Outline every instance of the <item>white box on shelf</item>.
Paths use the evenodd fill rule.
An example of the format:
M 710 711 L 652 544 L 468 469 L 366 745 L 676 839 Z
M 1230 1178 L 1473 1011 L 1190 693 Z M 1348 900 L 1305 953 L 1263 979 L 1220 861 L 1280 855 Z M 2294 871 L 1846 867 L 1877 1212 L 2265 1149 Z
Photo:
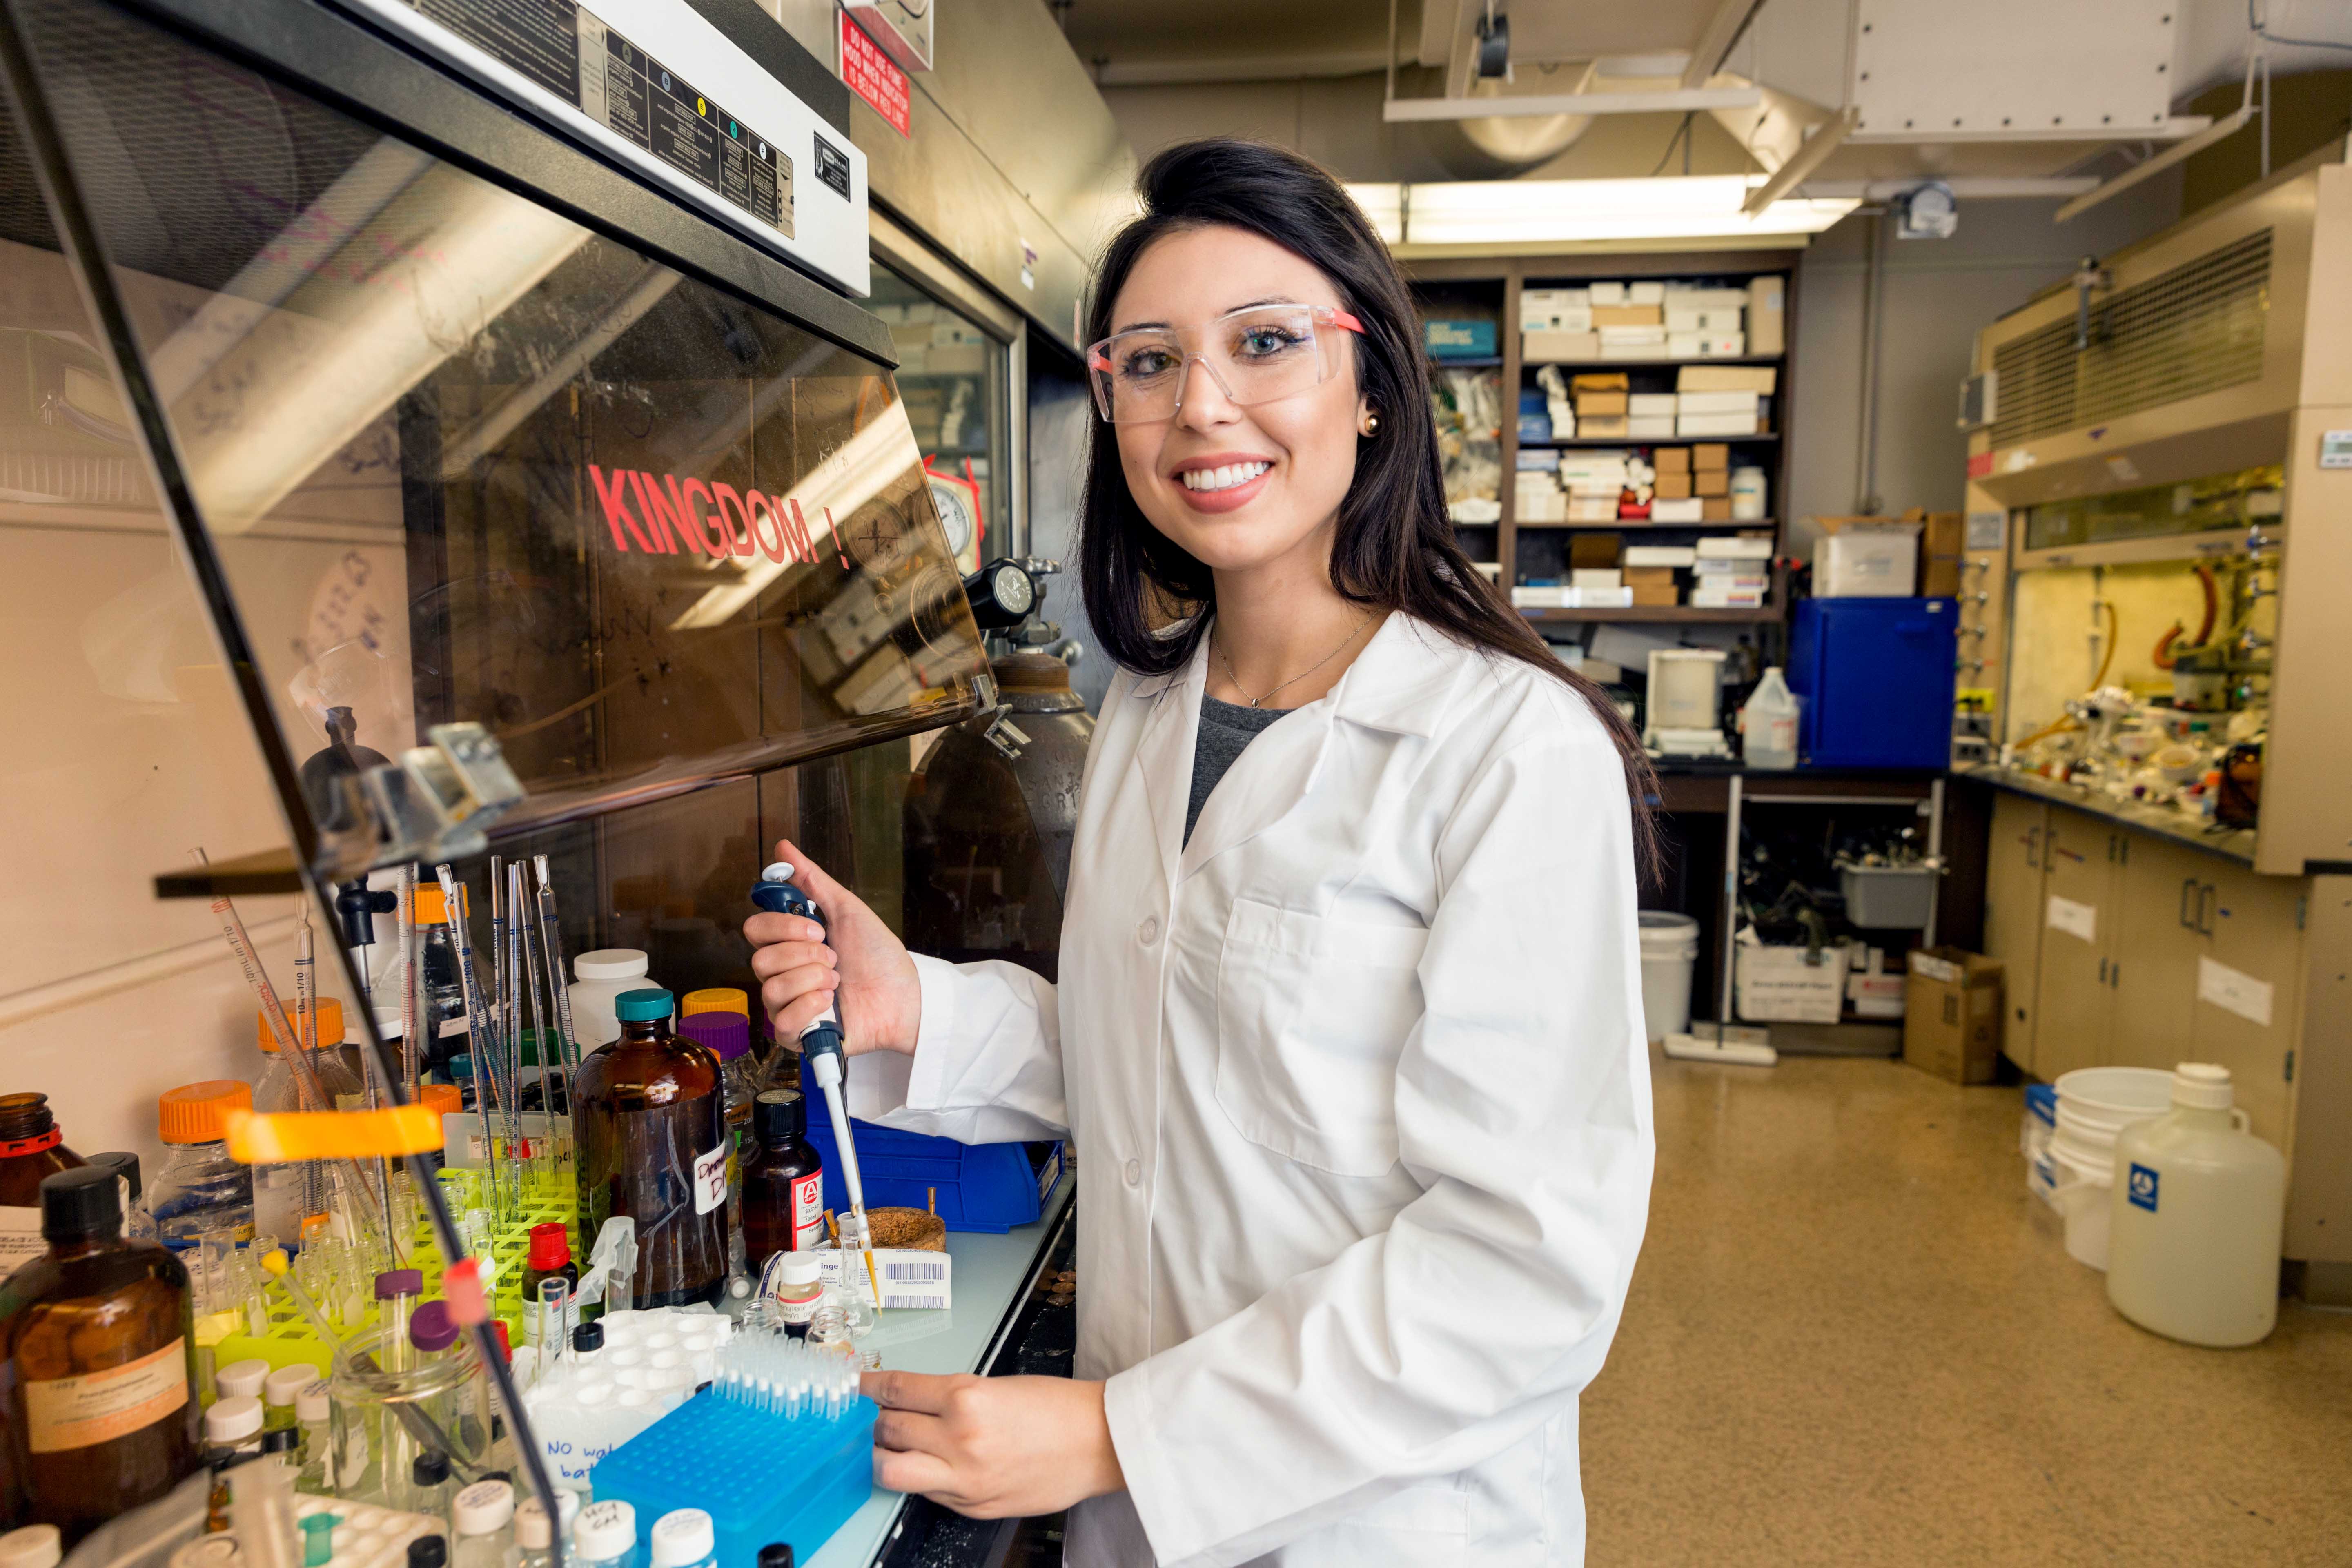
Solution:
M 1597 589 L 1614 590 L 1624 586 L 1621 572 L 1617 567 L 1604 568 L 1573 568 L 1570 573 L 1570 585 L 1578 590 Z
M 1565 607 L 1569 588 L 1551 584 L 1519 584 L 1510 588 L 1510 601 L 1516 608 L 1549 608 Z
M 1633 590 L 1628 587 L 1609 588 L 1601 587 L 1571 587 L 1562 591 L 1567 595 L 1562 607 L 1589 608 L 1631 608 L 1633 604 Z
M 1694 364 L 1681 367 L 1677 373 L 1677 388 L 1680 393 L 1727 392 L 1750 392 L 1769 395 L 1777 390 L 1777 367 Z
M 1634 281 L 1626 285 L 1626 302 L 1632 305 L 1663 305 L 1665 296 L 1665 284 L 1662 281 Z
M 1711 536 L 1699 541 L 1696 547 L 1699 559 L 1738 561 L 1748 560 L 1769 561 L 1773 553 L 1774 542 L 1771 537 L 1763 535 L 1733 534 Z
M 1626 433 L 1629 437 L 1638 439 L 1671 438 L 1677 435 L 1677 422 L 1675 416 L 1671 415 L 1629 416 Z
M 1759 414 L 1761 407 L 1761 395 L 1757 392 L 1746 390 L 1727 391 L 1686 391 L 1675 395 L 1675 412 L 1683 415 Z
M 1688 437 L 1755 436 L 1760 433 L 1760 421 L 1757 414 L 1744 415 L 1681 415 L 1677 421 L 1677 436 Z
M 1663 415 L 1673 416 L 1680 412 L 1678 394 L 1669 393 L 1634 393 L 1628 395 L 1628 411 L 1629 416 L 1637 416 Z
M 1657 523 L 1696 523 L 1704 521 L 1704 499 L 1695 498 L 1654 498 L 1651 504 L 1651 521 Z
M 1661 326 L 1602 326 L 1597 330 L 1603 351 L 1613 345 L 1637 344 L 1662 345 L 1666 340 L 1666 331 Z
M 1695 333 L 1702 330 L 1701 320 L 1704 313 L 1670 297 L 1665 312 L 1665 326 L 1670 333 Z
M 1594 307 L 1619 306 L 1628 303 L 1626 284 L 1621 281 L 1601 281 L 1590 284 L 1588 289 L 1590 304 Z
M 1744 333 L 1738 331 L 1698 332 L 1698 355 L 1703 358 L 1738 358 L 1747 354 L 1747 341 Z
M 1696 562 L 1696 551 L 1690 546 L 1627 545 L 1622 552 L 1622 563 L 1623 568 L 1689 568 Z
M 1545 329 L 1525 331 L 1522 334 L 1522 358 L 1529 363 L 1588 362 L 1599 354 L 1600 336 L 1588 329 L 1573 331 Z
M 1570 499 L 1566 521 L 1571 522 L 1606 522 L 1617 521 L 1620 502 L 1616 493 L 1612 492 L 1605 497 L 1592 497 L 1576 496 Z
M 1665 357 L 1671 359 L 1695 359 L 1698 357 L 1700 336 L 1696 331 L 1670 331 L 1668 334 Z
M 1821 536 L 1815 541 L 1813 594 L 1823 598 L 1853 596 L 1911 597 L 1916 571 L 1920 526 L 1916 524 L 1891 523 L 1851 526 Z

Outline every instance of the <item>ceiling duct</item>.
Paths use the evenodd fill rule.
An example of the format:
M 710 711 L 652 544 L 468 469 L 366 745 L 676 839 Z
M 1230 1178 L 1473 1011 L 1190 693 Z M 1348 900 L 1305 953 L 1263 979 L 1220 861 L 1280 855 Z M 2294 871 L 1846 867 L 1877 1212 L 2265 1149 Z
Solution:
M 1470 118 L 1452 122 L 1471 149 L 1510 173 L 1532 168 L 1558 155 L 1583 135 L 1594 120 L 1589 113 Z M 1589 92 L 1597 72 L 1597 63 L 1587 61 L 1562 67 L 1539 78 L 1533 69 L 1527 73 L 1530 84 L 1527 94 L 1515 94 L 1514 84 L 1491 79 L 1474 80 L 1466 96 L 1474 100 L 1528 96 Z

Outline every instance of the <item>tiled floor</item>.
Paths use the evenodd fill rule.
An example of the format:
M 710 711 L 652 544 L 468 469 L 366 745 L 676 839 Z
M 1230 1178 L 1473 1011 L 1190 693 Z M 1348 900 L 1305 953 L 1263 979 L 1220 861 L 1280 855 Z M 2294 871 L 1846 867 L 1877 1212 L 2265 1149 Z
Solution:
M 1892 1062 L 1790 1058 L 1766 1070 L 1674 1062 L 1655 1057 L 1658 1170 L 1647 1241 L 1612 1358 L 1584 1400 L 1582 1448 L 1591 1568 L 1665 1565 L 2215 1564 L 2352 1564 L 2352 1317 L 2284 1304 L 2278 1331 L 2261 1346 L 2231 1352 L 2192 1348 L 2141 1331 L 2111 1310 L 2101 1276 L 2066 1258 L 2053 1218 L 2023 1190 L 2016 1089 L 1958 1089 Z

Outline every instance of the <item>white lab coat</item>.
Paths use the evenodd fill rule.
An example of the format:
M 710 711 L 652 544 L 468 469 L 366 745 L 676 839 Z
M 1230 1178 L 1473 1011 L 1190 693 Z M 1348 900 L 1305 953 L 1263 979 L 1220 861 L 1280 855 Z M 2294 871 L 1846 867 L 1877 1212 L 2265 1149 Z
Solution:
M 1564 684 L 1514 661 L 1486 658 L 1400 614 L 1390 617 L 1330 694 L 1284 717 L 1251 742 L 1181 843 L 1207 656 L 1170 676 L 1115 680 L 1092 743 L 1073 856 L 1057 987 L 1012 964 L 918 962 L 924 1006 L 916 1054 L 860 1057 L 850 1074 L 857 1115 L 975 1142 L 1070 1134 L 1077 1153 L 1078 1377 L 1108 1379 L 1107 1413 L 1129 1490 L 1079 1505 L 1068 1526 L 1066 1560 L 1087 1568 L 1265 1563 L 1291 1568 L 1553 1568 L 1583 1561 L 1576 1404 L 1613 1336 L 1643 1230 L 1654 1151 L 1627 797 L 1621 763 L 1599 721 Z

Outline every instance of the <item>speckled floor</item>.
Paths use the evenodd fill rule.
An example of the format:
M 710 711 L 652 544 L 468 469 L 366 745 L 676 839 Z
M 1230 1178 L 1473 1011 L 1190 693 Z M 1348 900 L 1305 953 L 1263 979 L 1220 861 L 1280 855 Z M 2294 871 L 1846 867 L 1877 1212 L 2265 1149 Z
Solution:
M 2352 1317 L 2284 1303 L 2278 1331 L 2258 1348 L 2221 1352 L 2177 1344 L 2132 1327 L 2106 1304 L 2103 1277 L 2065 1257 L 2054 1217 L 2025 1193 L 2017 1146 L 2019 1090 L 1957 1088 L 1893 1062 L 1790 1058 L 1770 1070 L 1677 1063 L 1654 1055 L 1659 1167 L 1647 1241 L 1612 1360 L 1584 1400 L 1582 1449 L 1591 1566 L 1822 1564 L 2352 1564 Z

